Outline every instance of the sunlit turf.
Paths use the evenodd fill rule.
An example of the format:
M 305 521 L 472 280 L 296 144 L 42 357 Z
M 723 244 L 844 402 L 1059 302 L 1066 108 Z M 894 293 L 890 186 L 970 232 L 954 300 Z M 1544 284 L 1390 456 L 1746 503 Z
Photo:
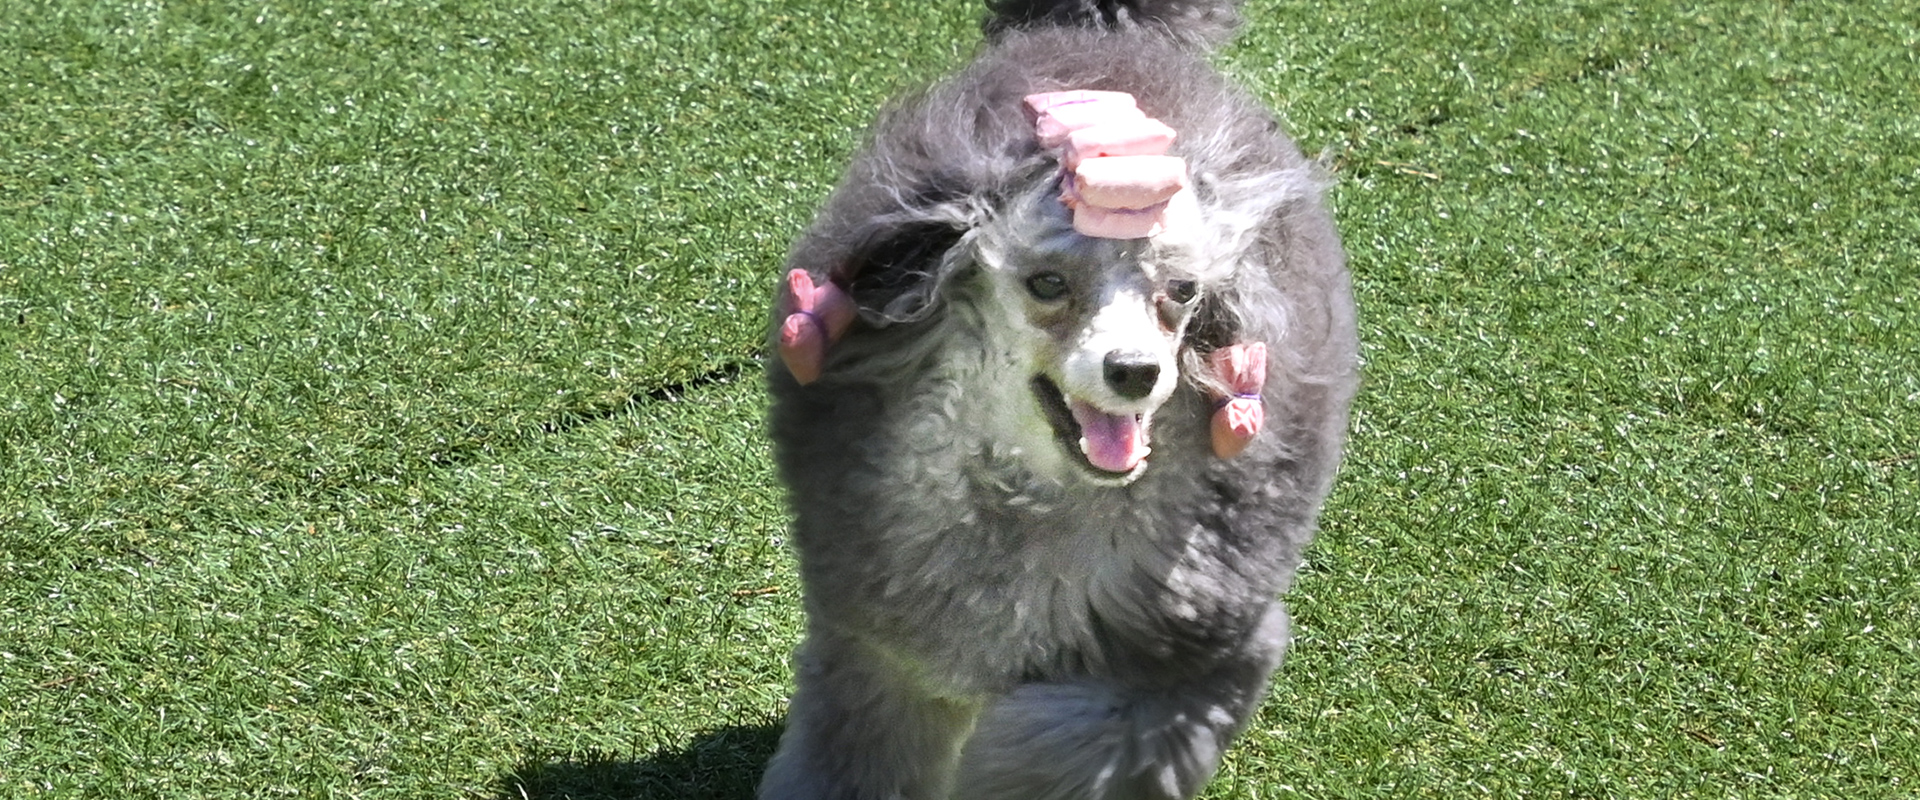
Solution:
M 976 39 L 972 3 L 373 4 L 0 3 L 0 306 L 0 795 L 82 797 L 746 797 L 777 734 L 800 617 L 777 488 L 766 465 L 757 360 L 769 286 L 783 254 L 885 95 L 962 61 Z M 1823 3 L 1252 4 L 1248 32 L 1218 57 L 1337 172 L 1332 197 L 1355 269 L 1367 363 L 1347 464 L 1291 601 L 1301 635 L 1268 703 L 1209 796 L 1903 797 L 1920 781 L 1920 320 L 1919 16 L 1899 2 Z

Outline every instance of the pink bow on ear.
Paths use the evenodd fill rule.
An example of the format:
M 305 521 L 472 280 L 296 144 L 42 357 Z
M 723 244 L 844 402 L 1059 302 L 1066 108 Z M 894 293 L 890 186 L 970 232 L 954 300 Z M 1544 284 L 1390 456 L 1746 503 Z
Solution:
M 1232 458 L 1242 452 L 1264 425 L 1264 407 L 1261 393 L 1265 382 L 1266 360 L 1266 344 L 1256 341 L 1219 348 L 1210 354 L 1210 362 L 1217 374 L 1230 388 L 1232 396 L 1216 397 L 1219 403 L 1211 421 L 1212 446 L 1217 457 Z
M 822 372 L 827 346 L 841 337 L 856 318 L 857 310 L 851 298 L 831 282 L 816 286 L 810 272 L 796 268 L 787 274 L 787 298 L 792 310 L 781 323 L 777 350 L 783 362 L 797 381 L 804 385 L 817 380 Z

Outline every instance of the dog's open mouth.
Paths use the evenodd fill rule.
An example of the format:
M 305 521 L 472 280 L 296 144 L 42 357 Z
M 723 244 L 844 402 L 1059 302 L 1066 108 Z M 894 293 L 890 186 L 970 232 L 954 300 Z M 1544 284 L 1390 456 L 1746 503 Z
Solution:
M 1143 468 L 1149 453 L 1149 419 L 1146 414 L 1128 413 L 1114 414 L 1103 411 L 1081 400 L 1067 398 L 1054 382 L 1045 376 L 1037 375 L 1032 380 L 1033 391 L 1063 447 L 1099 476 L 1109 478 L 1131 478 Z

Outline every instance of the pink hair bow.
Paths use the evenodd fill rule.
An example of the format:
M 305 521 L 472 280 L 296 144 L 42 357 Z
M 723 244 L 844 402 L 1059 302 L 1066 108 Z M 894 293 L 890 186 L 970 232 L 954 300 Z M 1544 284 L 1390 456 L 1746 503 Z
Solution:
M 1082 235 L 1104 238 L 1142 238 L 1156 235 L 1164 229 L 1169 202 L 1188 185 L 1185 159 L 1165 155 L 1177 135 L 1172 128 L 1145 115 L 1128 93 L 1085 90 L 1034 94 L 1024 98 L 1042 147 L 1058 150 L 1065 174 L 1061 200 L 1074 211 L 1073 226 Z
M 1242 452 L 1264 425 L 1264 407 L 1261 392 L 1264 387 L 1267 355 L 1265 342 L 1254 341 L 1220 348 L 1210 353 L 1210 361 L 1217 375 L 1226 383 L 1232 395 L 1216 397 L 1218 405 L 1211 421 L 1212 446 L 1216 455 L 1222 458 L 1231 458 Z
M 812 275 L 807 270 L 795 268 L 787 274 L 787 300 L 792 310 L 784 319 L 779 330 L 778 353 L 795 380 L 804 385 L 817 380 L 822 372 L 827 346 L 841 337 L 856 319 L 857 309 L 851 298 L 830 281 L 816 286 Z

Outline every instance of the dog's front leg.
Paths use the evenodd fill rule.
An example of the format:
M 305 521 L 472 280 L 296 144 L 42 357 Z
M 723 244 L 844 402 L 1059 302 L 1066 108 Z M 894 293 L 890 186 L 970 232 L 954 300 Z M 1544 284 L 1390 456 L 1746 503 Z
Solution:
M 817 629 L 810 633 L 796 660 L 796 693 L 790 704 L 786 730 L 759 789 L 759 800 L 943 800 L 949 796 L 962 741 L 979 709 L 975 703 L 937 698 L 922 691 L 899 661 L 845 636 Z
M 966 746 L 951 797 L 955 800 L 1183 800 L 1193 797 L 1214 773 L 1228 744 L 1237 736 L 1265 694 L 1268 679 L 1281 660 L 1287 642 L 1289 622 L 1283 607 L 1276 602 L 1254 632 L 1212 672 L 1176 685 L 1141 689 L 1096 680 L 1022 685 L 986 708 Z

